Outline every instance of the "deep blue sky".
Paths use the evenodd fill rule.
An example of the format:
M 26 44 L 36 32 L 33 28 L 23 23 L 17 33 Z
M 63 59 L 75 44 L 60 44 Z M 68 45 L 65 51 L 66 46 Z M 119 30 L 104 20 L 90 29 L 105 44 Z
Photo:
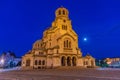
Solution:
M 55 18 L 55 13 L 54 15 L 55 10 L 61 6 L 61 5 L 65 7 L 69 10 L 70 15 L 69 13 L 70 18 L 72 21 L 73 29 L 75 30 L 79 37 L 79 46 L 81 49 L 84 56 L 88 51 L 93 57 L 97 58 L 112 57 L 120 57 L 120 5 L 120 1 L 118 0 L 0 0 L 0 53 L 11 50 L 17 54 L 17 56 L 23 56 L 26 52 L 32 48 L 32 44 L 38 39 L 42 38 L 42 33 L 45 29 L 51 25 L 51 23 Z M 87 42 L 84 42 L 83 39 L 85 37 L 89 38 Z

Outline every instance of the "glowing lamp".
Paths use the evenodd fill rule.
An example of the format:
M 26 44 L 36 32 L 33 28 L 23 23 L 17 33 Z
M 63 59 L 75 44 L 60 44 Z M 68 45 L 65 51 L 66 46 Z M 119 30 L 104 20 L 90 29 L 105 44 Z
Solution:
M 4 59 L 1 59 L 0 63 L 1 62 L 3 65 L 4 63 Z

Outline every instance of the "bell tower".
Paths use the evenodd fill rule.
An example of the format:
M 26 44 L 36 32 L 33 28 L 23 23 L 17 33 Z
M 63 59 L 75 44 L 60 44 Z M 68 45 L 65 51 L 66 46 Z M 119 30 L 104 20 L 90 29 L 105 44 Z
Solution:
M 61 33 L 64 33 L 62 34 L 67 33 L 65 32 L 69 30 L 72 29 L 71 20 L 69 18 L 69 12 L 66 8 L 62 7 L 58 8 L 55 12 L 55 19 L 52 24 L 52 27 L 56 27 L 60 29 L 61 31 Z
M 68 18 L 69 17 L 69 13 L 67 9 L 63 7 L 61 7 L 57 9 L 55 13 L 56 17 L 56 18 L 65 17 L 63 18 Z

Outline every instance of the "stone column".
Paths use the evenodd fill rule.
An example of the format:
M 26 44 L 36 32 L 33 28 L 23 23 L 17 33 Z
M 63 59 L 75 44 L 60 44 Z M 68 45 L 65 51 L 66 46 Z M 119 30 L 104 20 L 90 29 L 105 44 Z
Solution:
M 67 59 L 65 59 L 65 66 L 68 66 L 67 61 Z
M 72 59 L 70 59 L 70 63 L 72 67 L 73 66 Z

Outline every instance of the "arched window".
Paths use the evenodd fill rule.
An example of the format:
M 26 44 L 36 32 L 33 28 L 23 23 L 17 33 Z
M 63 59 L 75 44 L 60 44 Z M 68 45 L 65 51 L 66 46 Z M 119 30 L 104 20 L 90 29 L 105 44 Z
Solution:
M 65 26 L 65 30 L 67 30 L 67 26 Z
M 38 47 L 37 43 L 36 46 L 35 44 L 36 48 Z
M 71 42 L 69 40 L 69 48 L 71 48 Z
M 67 26 L 66 25 L 62 25 L 62 29 L 65 30 L 67 30 Z
M 35 65 L 37 65 L 37 60 L 35 60 Z
M 65 11 L 63 9 L 63 15 L 65 15 Z
M 39 65 L 41 65 L 41 60 L 39 60 Z
M 63 20 L 63 22 L 66 22 L 66 20 Z
M 38 47 L 39 49 L 39 45 L 38 43 Z
M 88 61 L 86 61 L 86 65 L 88 65 Z
M 43 60 L 42 63 L 42 65 L 45 65 L 45 60 Z
M 61 15 L 61 11 L 59 9 L 58 14 Z
M 64 41 L 64 47 L 66 47 L 66 41 Z
M 64 40 L 64 48 L 71 48 L 71 41 L 67 39 L 68 40 Z
M 39 52 L 39 55 L 41 55 L 41 52 Z
M 65 27 L 63 24 L 62 27 L 63 31 Z
M 67 49 L 69 45 L 68 44 L 68 40 L 66 40 L 66 43 L 67 47 L 66 45 Z
M 26 66 L 30 66 L 30 59 L 29 59 L 27 60 L 26 61 Z

